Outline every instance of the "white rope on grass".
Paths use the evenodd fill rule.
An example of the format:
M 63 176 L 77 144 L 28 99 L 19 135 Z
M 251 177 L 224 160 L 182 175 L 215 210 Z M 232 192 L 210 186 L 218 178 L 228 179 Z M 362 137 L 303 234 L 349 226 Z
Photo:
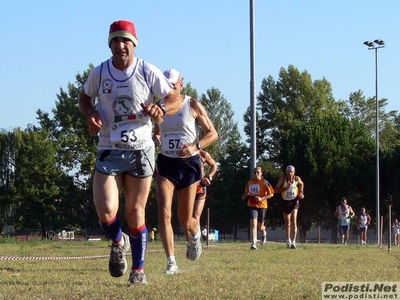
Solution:
M 4 256 L 0 256 L 0 261 L 2 260 L 15 261 L 25 260 L 30 261 L 39 261 L 58 260 L 69 260 L 88 259 L 92 259 L 105 258 L 110 256 L 108 255 L 97 255 L 95 256 L 82 256 L 62 257 L 16 257 Z

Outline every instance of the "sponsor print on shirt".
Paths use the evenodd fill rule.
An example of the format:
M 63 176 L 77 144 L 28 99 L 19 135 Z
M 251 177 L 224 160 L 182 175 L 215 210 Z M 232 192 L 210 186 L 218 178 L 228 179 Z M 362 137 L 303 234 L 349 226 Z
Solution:
M 123 150 L 137 150 L 144 149 L 144 144 L 146 140 L 144 132 L 145 128 L 143 128 L 143 122 L 133 119 L 127 119 L 129 120 L 114 123 L 110 125 L 111 130 L 110 131 L 110 135 L 111 143 L 113 143 L 113 148 Z

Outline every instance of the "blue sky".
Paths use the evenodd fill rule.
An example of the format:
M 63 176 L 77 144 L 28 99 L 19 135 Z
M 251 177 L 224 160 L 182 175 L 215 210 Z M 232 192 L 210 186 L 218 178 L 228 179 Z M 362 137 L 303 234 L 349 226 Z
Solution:
M 240 0 L 198 1 L 169 0 L 129 1 L 79 0 L 63 1 L 38 0 L 34 1 L 9 1 L 2 3 L 0 13 L 0 35 L 2 39 L 0 54 L 2 92 L 0 98 L 0 128 L 7 130 L 17 127 L 26 128 L 27 124 L 36 124 L 36 109 L 51 112 L 61 87 L 66 91 L 68 82 L 75 83 L 75 75 L 86 70 L 90 62 L 97 65 L 110 57 L 111 53 L 107 45 L 109 25 L 116 19 L 129 19 L 135 23 L 139 41 L 135 55 L 150 62 L 162 69 L 177 68 L 183 76 L 201 94 L 213 87 L 218 88 L 232 106 L 241 133 L 243 129 L 243 114 L 250 102 L 250 52 L 249 1 Z M 385 48 L 378 50 L 379 82 L 379 98 L 388 98 L 387 110 L 400 110 L 399 94 L 397 87 L 400 58 L 399 17 L 400 1 L 353 0 L 349 1 L 285 0 L 274 1 L 255 0 L 255 42 L 256 88 L 259 93 L 262 79 L 270 75 L 277 81 L 280 67 L 287 68 L 290 64 L 302 71 L 307 70 L 314 80 L 324 77 L 332 84 L 334 98 L 347 99 L 350 93 L 361 89 L 367 97 L 375 96 L 375 60 L 374 51 L 368 51 L 363 42 L 367 40 L 382 39 L 387 43 Z

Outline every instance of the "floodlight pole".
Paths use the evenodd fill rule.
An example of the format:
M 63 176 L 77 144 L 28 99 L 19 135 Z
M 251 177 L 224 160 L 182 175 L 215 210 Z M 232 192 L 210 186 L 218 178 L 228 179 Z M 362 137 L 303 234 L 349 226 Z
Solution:
M 376 113 L 376 134 L 375 138 L 376 142 L 376 220 L 377 228 L 376 226 L 377 238 L 377 242 L 379 246 L 381 244 L 380 229 L 380 188 L 379 165 L 379 123 L 379 112 L 378 89 L 378 49 L 386 46 L 383 40 L 378 39 L 373 42 L 369 41 L 363 43 L 368 47 L 368 50 L 375 50 L 375 91 Z
M 256 96 L 255 73 L 255 15 L 254 4 L 255 0 L 250 0 L 250 76 L 251 74 L 250 83 L 250 126 L 251 148 L 251 158 L 250 175 L 250 179 L 253 175 L 253 171 L 256 166 L 256 105 L 255 100 Z

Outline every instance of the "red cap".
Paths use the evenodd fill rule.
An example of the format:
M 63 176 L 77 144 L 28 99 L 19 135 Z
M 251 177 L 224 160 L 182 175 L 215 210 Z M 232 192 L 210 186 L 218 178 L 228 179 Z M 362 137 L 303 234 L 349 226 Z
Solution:
M 132 22 L 125 20 L 114 21 L 110 26 L 108 42 L 109 47 L 111 46 L 111 42 L 113 38 L 120 37 L 126 38 L 132 41 L 135 46 L 139 45 L 138 44 L 138 41 L 134 24 Z

